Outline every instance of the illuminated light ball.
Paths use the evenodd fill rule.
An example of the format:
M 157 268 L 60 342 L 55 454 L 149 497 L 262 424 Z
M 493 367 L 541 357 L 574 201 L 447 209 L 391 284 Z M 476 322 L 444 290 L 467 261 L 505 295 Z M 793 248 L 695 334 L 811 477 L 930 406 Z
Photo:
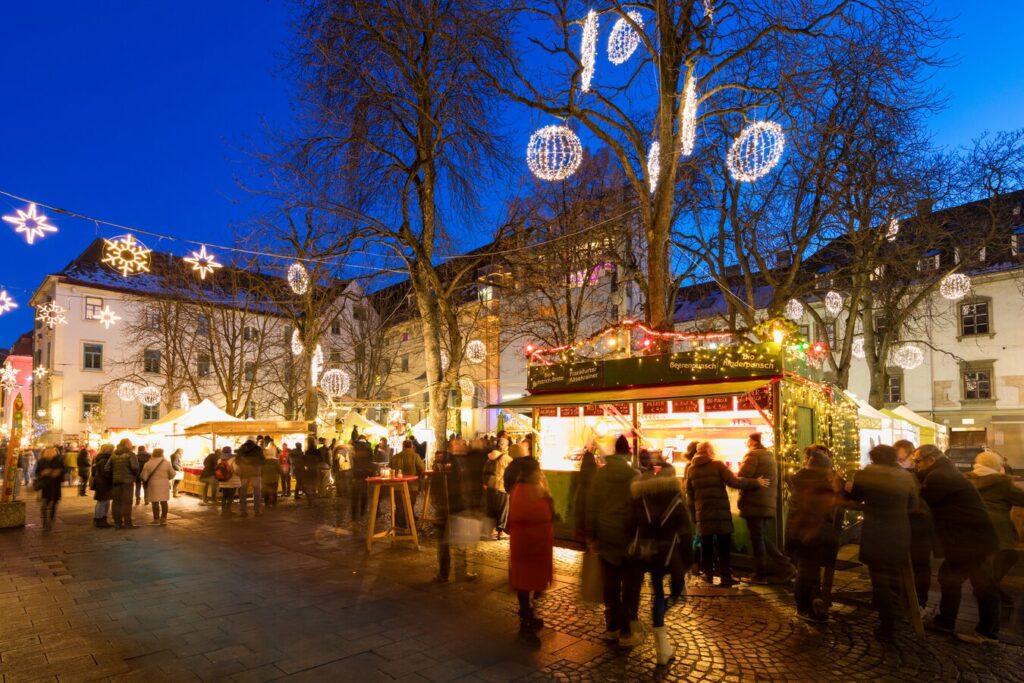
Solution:
M 298 356 L 302 354 L 304 350 L 304 346 L 302 342 L 299 330 L 295 327 L 291 336 L 291 343 L 290 341 L 291 350 L 294 356 Z
M 624 17 L 620 17 L 613 26 L 608 42 L 607 51 L 608 58 L 611 63 L 618 65 L 625 63 L 632 55 L 640 43 L 640 36 L 633 27 Z M 643 30 L 643 20 L 639 12 L 632 11 L 627 14 L 639 28 Z
M 471 379 L 464 377 L 459 380 L 460 391 L 463 397 L 471 397 L 475 395 L 475 385 Z
M 924 361 L 924 352 L 917 346 L 910 344 L 903 344 L 891 352 L 890 358 L 891 364 L 896 366 L 904 370 L 912 370 L 922 365 Z
M 329 369 L 320 378 L 320 386 L 329 397 L 336 398 L 343 396 L 349 391 L 351 380 L 350 376 L 346 371 L 339 369 Z
M 741 132 L 730 147 L 727 158 L 728 166 L 732 175 L 737 181 L 752 182 L 768 174 L 780 162 L 785 144 L 785 135 L 780 125 L 770 121 L 761 121 L 751 124 Z
M 944 277 L 940 285 L 940 295 L 947 299 L 955 301 L 964 298 L 970 293 L 972 286 L 971 279 L 966 275 L 959 273 L 954 273 Z
M 833 291 L 829 291 L 826 295 L 824 300 L 826 309 L 831 316 L 836 316 L 842 311 L 844 302 L 843 297 L 840 293 Z
M 130 402 L 136 400 L 138 393 L 138 386 L 128 382 L 124 382 L 119 384 L 115 392 L 117 396 L 121 401 Z
M 590 9 L 584 22 L 581 39 L 580 58 L 582 68 L 581 77 L 581 91 L 585 93 L 589 91 L 595 68 L 596 55 L 599 21 L 597 11 Z
M 309 284 L 309 277 L 306 269 L 300 262 L 294 262 L 288 269 L 286 278 L 290 287 L 295 294 L 302 295 L 308 290 Z
M 886 233 L 886 237 L 887 241 L 891 242 L 895 241 L 899 233 L 900 229 L 900 221 L 896 218 L 892 218 L 888 226 Z
M 649 189 L 652 194 L 656 191 L 659 173 L 660 173 L 660 143 L 656 141 L 651 144 L 648 155 L 647 170 Z
M 486 360 L 486 346 L 483 341 L 476 339 L 469 341 L 466 347 L 465 356 L 468 361 L 473 364 L 480 364 Z
M 160 404 L 162 396 L 160 389 L 152 385 L 148 385 L 138 390 L 137 397 L 140 403 L 147 407 L 153 407 Z
M 851 354 L 858 359 L 864 359 L 866 356 L 864 346 L 864 341 L 863 337 L 858 337 L 853 340 L 851 346 Z
M 440 358 L 441 370 L 445 372 L 448 368 L 450 363 L 450 358 L 446 350 L 441 349 L 440 354 Z
M 790 299 L 785 306 L 784 313 L 787 318 L 795 322 L 799 321 L 802 319 L 804 312 L 804 306 L 798 299 Z
M 549 181 L 559 181 L 568 178 L 579 168 L 583 158 L 583 150 L 580 138 L 566 125 L 548 125 L 534 132 L 529 141 L 527 149 L 527 163 L 530 170 L 537 178 Z

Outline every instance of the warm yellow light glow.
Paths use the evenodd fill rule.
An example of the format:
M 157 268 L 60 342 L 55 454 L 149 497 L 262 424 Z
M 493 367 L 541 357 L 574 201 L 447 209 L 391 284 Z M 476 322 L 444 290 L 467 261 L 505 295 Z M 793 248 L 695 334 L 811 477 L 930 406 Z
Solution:
M 223 264 L 216 262 L 216 258 L 214 254 L 207 254 L 205 245 L 201 245 L 200 252 L 193 251 L 191 257 L 185 257 L 183 260 L 187 263 L 191 264 L 193 271 L 197 271 L 204 281 L 207 274 L 213 274 L 215 269 L 223 267 Z
M 47 216 L 38 213 L 36 204 L 30 203 L 27 211 L 16 209 L 17 215 L 4 215 L 3 220 L 15 226 L 16 232 L 24 234 L 26 240 L 29 245 L 33 244 L 36 237 L 43 238 L 48 233 L 56 232 L 57 228 L 47 223 Z

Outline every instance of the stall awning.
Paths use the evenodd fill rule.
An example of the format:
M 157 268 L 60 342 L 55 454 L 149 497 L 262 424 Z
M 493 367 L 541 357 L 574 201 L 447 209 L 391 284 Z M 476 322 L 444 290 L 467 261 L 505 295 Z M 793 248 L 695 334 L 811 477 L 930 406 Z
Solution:
M 771 380 L 750 380 L 706 383 L 686 385 L 674 385 L 590 391 L 547 393 L 539 393 L 488 406 L 494 408 L 529 408 L 547 406 L 566 406 L 676 399 L 694 399 L 721 396 L 744 395 L 770 385 Z

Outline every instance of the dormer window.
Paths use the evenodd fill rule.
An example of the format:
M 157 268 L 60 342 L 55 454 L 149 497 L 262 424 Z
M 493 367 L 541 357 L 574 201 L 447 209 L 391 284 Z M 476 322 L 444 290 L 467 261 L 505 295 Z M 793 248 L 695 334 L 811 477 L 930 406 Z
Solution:
M 931 251 L 924 255 L 917 263 L 917 270 L 920 272 L 928 272 L 938 270 L 940 267 L 940 255 L 938 251 Z

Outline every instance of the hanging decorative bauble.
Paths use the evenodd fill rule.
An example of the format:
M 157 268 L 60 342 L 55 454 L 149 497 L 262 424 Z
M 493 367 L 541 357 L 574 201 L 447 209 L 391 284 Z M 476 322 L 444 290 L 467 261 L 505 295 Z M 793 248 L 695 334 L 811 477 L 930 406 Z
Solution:
M 298 328 L 294 328 L 292 333 L 290 342 L 291 350 L 294 356 L 298 356 L 302 354 L 304 350 L 304 346 L 302 342 L 300 332 Z
M 441 367 L 442 372 L 446 371 L 449 366 L 450 362 L 450 358 L 446 350 L 442 349 L 439 354 Z
M 785 135 L 780 125 L 770 121 L 754 122 L 746 127 L 734 141 L 728 153 L 727 161 L 732 176 L 739 181 L 749 182 L 754 181 L 766 175 L 779 163 L 784 149 Z
M 122 318 L 112 311 L 107 304 L 97 315 L 96 320 L 106 328 L 104 329 L 108 329 Z
M 656 191 L 659 173 L 660 173 L 660 142 L 654 141 L 651 145 L 648 153 L 647 166 L 647 175 L 649 190 L 652 194 Z
M 829 291 L 826 295 L 824 301 L 825 307 L 828 313 L 833 316 L 837 316 L 843 309 L 844 300 L 842 294 L 834 291 Z
M 8 363 L 4 365 L 2 369 L 0 369 L 0 385 L 10 389 L 17 387 L 17 377 L 18 370 Z
M 866 356 L 864 346 L 864 341 L 863 337 L 856 337 L 851 344 L 851 354 L 858 359 L 864 359 Z
M 300 262 L 295 262 L 288 268 L 286 280 L 294 293 L 300 295 L 305 294 L 309 286 L 309 277 L 306 269 Z
M 319 383 L 324 392 L 334 399 L 343 396 L 348 393 L 350 387 L 351 381 L 350 375 L 342 369 L 328 369 L 321 377 Z
M 472 398 L 475 394 L 475 384 L 470 378 L 466 377 L 459 378 L 459 384 L 461 395 L 465 398 Z
M 0 291 L 0 315 L 1 315 L 13 309 L 18 307 L 18 305 L 9 295 L 5 289 Z
M 886 237 L 887 241 L 891 242 L 895 241 L 897 237 L 900 230 L 900 221 L 896 218 L 892 218 L 888 226 L 886 233 Z
M 583 152 L 579 137 L 566 125 L 550 125 L 541 128 L 533 133 L 528 144 L 527 153 L 527 163 L 530 170 L 535 176 L 543 180 L 559 181 L 569 177 L 576 171 L 582 162 Z
M 162 396 L 161 390 L 154 386 L 148 385 L 138 390 L 137 397 L 140 403 L 144 406 L 149 407 L 153 407 L 160 404 Z
M 116 395 L 121 401 L 128 402 L 134 401 L 138 395 L 138 388 L 135 384 L 128 382 L 121 382 L 116 389 Z
M 16 209 L 17 215 L 4 215 L 3 220 L 15 226 L 16 232 L 24 234 L 26 241 L 30 246 L 34 243 L 35 238 L 43 238 L 48 233 L 56 232 L 57 228 L 47 223 L 47 216 L 38 213 L 36 204 L 30 203 L 27 211 Z
M 55 328 L 59 324 L 66 325 L 68 321 L 65 316 L 65 309 L 54 302 L 49 302 L 39 307 L 36 312 L 36 319 L 46 325 L 51 329 Z
M 315 349 L 310 361 L 310 366 L 311 384 L 316 385 L 323 369 L 324 357 L 322 347 L 318 344 Z
M 486 346 L 484 342 L 478 339 L 469 341 L 466 347 L 465 357 L 471 364 L 480 364 L 486 360 Z
M 144 272 L 149 272 L 151 260 L 151 251 L 140 242 L 135 239 L 133 235 L 129 234 L 112 239 L 104 239 L 102 262 L 110 266 L 113 270 L 118 271 L 125 277 Z
M 595 68 L 599 20 L 597 12 L 591 9 L 588 13 L 583 25 L 583 29 L 581 38 L 580 59 L 582 69 L 581 74 L 581 91 L 585 93 L 589 91 Z
M 964 298 L 970 293 L 972 286 L 971 279 L 966 275 L 959 273 L 952 273 L 943 278 L 940 284 L 940 293 L 944 298 L 955 301 Z
M 33 370 L 33 374 L 37 380 L 41 380 L 45 378 L 49 371 L 45 366 L 40 365 Z
M 186 392 L 181 392 L 179 399 L 179 407 L 183 410 L 188 412 L 191 408 L 191 402 L 189 394 Z
M 684 90 L 684 105 L 680 125 L 681 153 L 684 157 L 692 154 L 695 145 L 697 105 L 696 92 L 696 78 L 692 76 L 686 79 Z
M 626 18 L 620 17 L 613 26 L 608 42 L 607 53 L 609 61 L 617 65 L 622 64 L 628 60 L 640 44 L 640 36 Z M 643 21 L 639 12 L 632 11 L 627 14 L 639 29 L 643 30 Z
M 203 281 L 207 274 L 213 274 L 215 269 L 222 268 L 223 264 L 216 262 L 216 258 L 214 254 L 207 254 L 205 245 L 201 245 L 201 248 L 199 252 L 192 251 L 192 256 L 183 258 L 184 261 L 192 265 L 192 270 L 198 272 Z
M 801 321 L 804 313 L 804 306 L 798 299 L 789 299 L 785 307 L 784 313 L 787 318 L 795 322 Z
M 890 355 L 890 364 L 905 370 L 912 370 L 922 365 L 924 361 L 924 352 L 917 346 L 910 344 L 902 344 L 893 350 Z

